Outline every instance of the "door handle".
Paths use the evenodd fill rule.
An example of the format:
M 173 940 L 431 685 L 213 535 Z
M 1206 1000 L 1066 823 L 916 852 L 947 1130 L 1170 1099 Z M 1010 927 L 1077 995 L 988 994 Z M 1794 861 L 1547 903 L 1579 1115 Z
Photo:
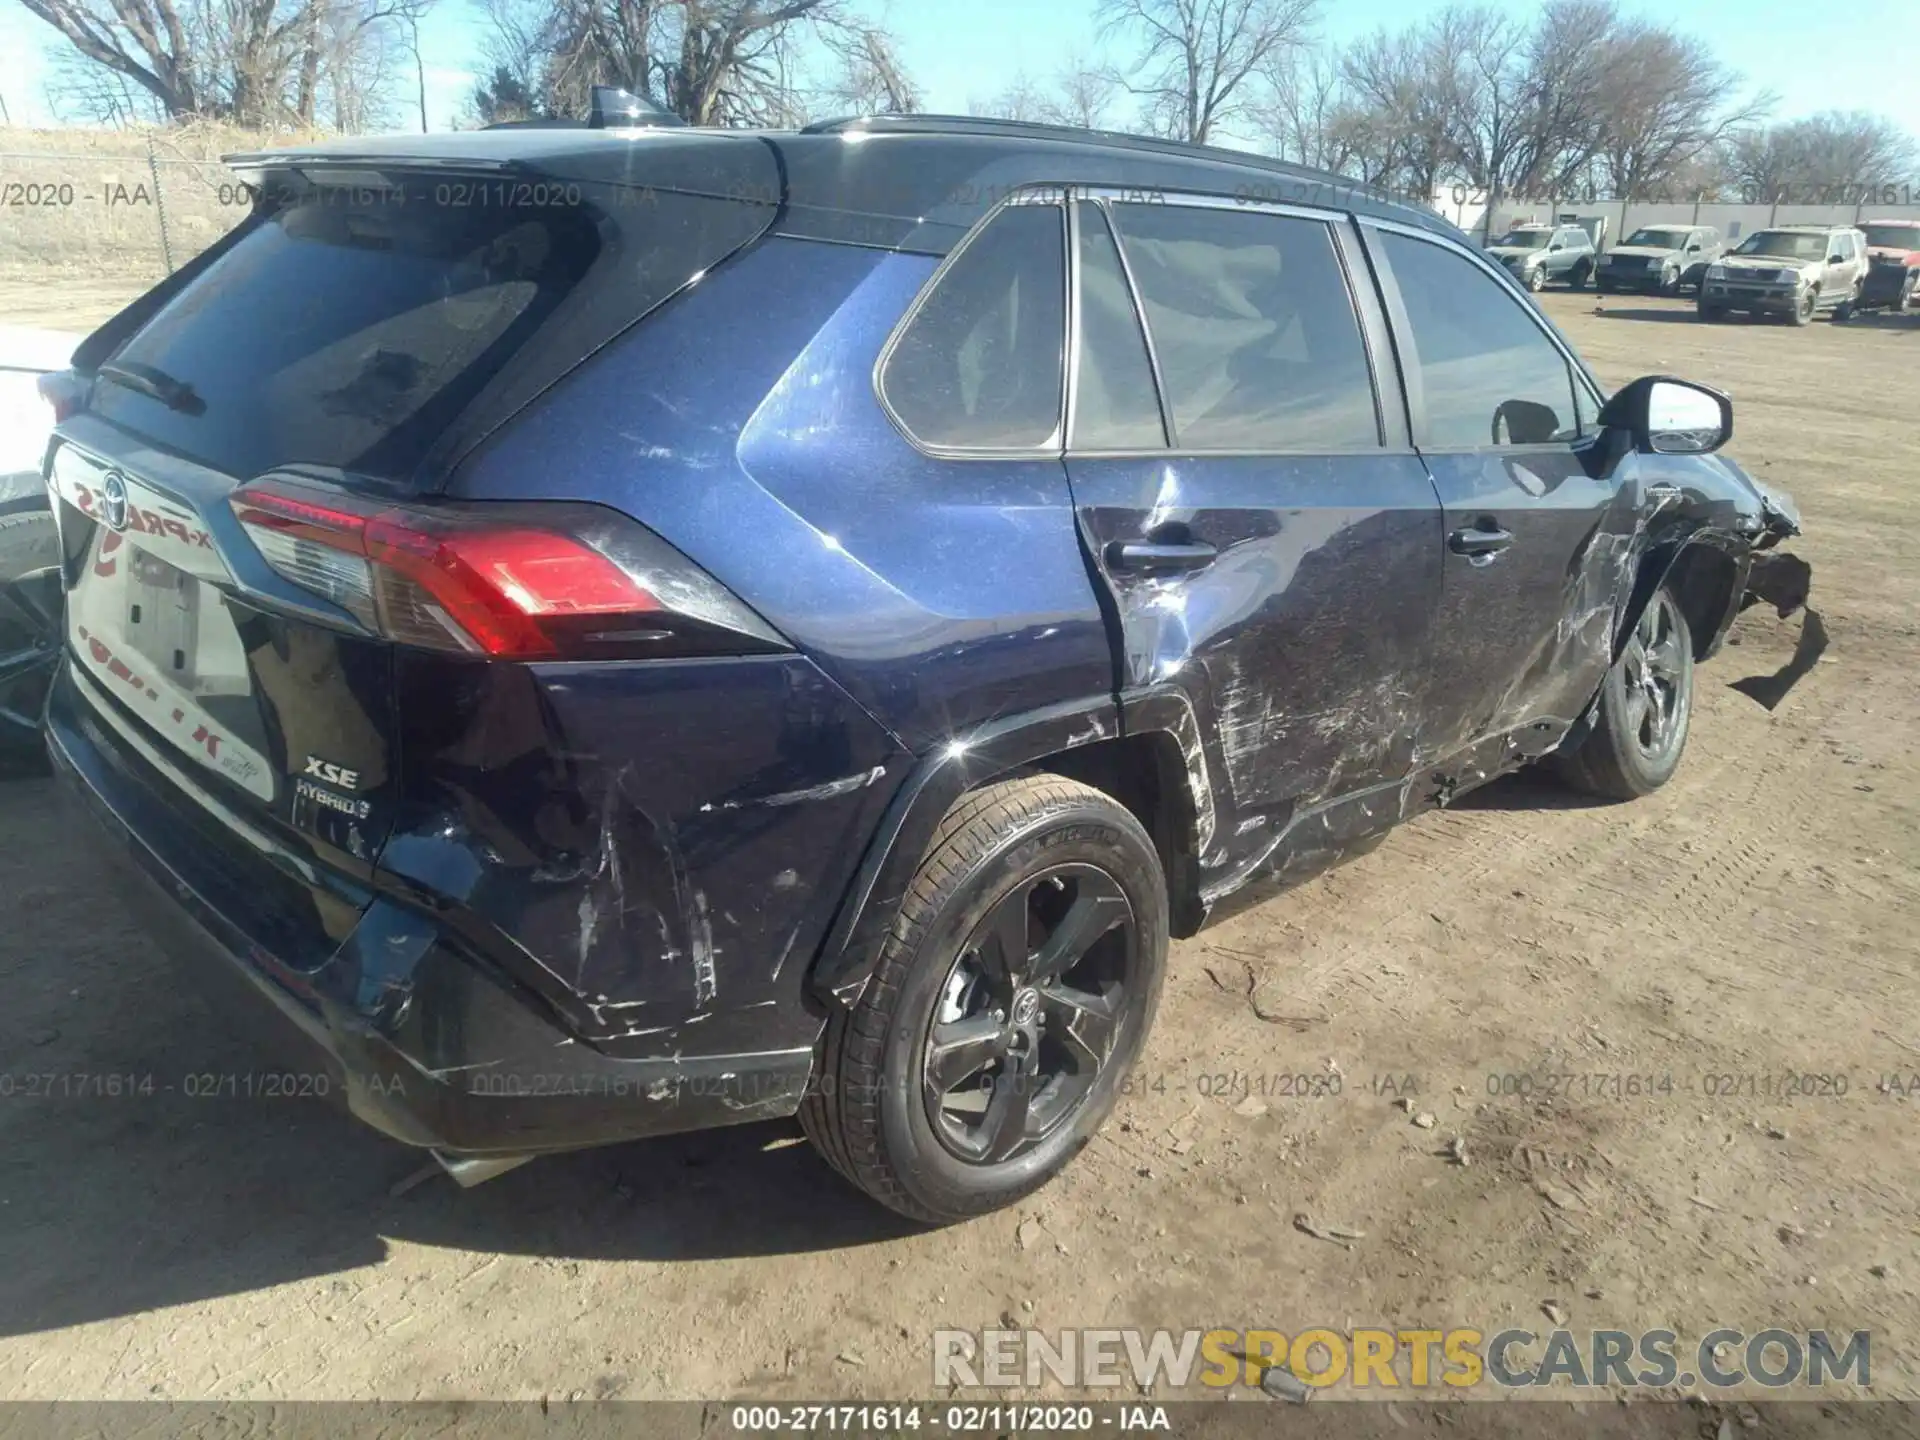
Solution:
M 1453 531 L 1448 538 L 1448 546 L 1454 553 L 1472 558 L 1489 558 L 1507 549 L 1513 542 L 1513 536 L 1506 530 L 1498 528 L 1474 528 Z
M 1115 540 L 1106 547 L 1105 554 L 1109 570 L 1137 572 L 1162 571 L 1191 571 L 1201 569 L 1212 563 L 1218 553 L 1216 546 L 1203 541 L 1176 543 L 1157 542 L 1149 540 Z

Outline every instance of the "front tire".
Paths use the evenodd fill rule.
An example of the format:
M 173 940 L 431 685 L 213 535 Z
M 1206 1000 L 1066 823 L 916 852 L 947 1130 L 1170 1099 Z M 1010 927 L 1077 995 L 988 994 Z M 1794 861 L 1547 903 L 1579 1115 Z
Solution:
M 817 1051 L 815 1081 L 799 1114 L 806 1133 L 833 1168 L 882 1204 L 917 1221 L 948 1224 L 1013 1204 L 1057 1175 L 1093 1137 L 1115 1104 L 1156 1011 L 1169 942 L 1165 877 L 1154 844 L 1133 814 L 1099 790 L 1053 775 L 1034 775 L 993 784 L 964 796 L 941 822 L 859 1001 L 832 1014 Z
M 1727 313 L 1726 306 L 1700 301 L 1697 307 L 1698 318 L 1703 322 L 1714 323 L 1724 320 Z
M 1812 322 L 1818 307 L 1818 293 L 1810 289 L 1798 302 L 1791 315 L 1792 323 L 1797 326 L 1806 326 Z
M 1528 292 L 1537 293 L 1543 289 L 1545 282 L 1544 267 L 1536 267 L 1525 273 L 1525 284 Z
M 1674 297 L 1679 295 L 1681 290 L 1681 275 L 1678 269 L 1669 269 L 1662 272 L 1659 284 L 1660 293 L 1665 296 Z
M 1603 679 L 1594 726 L 1576 749 L 1554 756 L 1554 769 L 1574 788 L 1609 799 L 1628 800 L 1645 796 L 1664 785 L 1676 771 L 1686 746 L 1693 694 L 1693 643 L 1687 621 L 1671 591 L 1664 585 L 1653 595 L 1621 654 Z

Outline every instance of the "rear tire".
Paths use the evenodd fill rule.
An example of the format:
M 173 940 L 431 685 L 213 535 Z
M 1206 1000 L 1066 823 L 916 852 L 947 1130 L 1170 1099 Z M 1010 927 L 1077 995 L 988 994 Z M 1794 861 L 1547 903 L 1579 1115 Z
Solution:
M 1686 619 L 1670 590 L 1664 584 L 1653 596 L 1622 653 L 1603 679 L 1595 725 L 1576 749 L 1553 756 L 1553 769 L 1572 787 L 1607 799 L 1628 800 L 1643 797 L 1664 785 L 1676 771 L 1686 746 L 1693 694 L 1693 642 Z
M 57 564 L 59 551 L 52 514 L 38 497 L 0 505 L 0 773 L 43 773 L 50 767 L 39 723 L 46 691 L 58 659 L 58 638 L 35 610 L 16 599 L 7 587 L 23 574 Z
M 1591 267 L 1584 261 L 1577 264 L 1570 273 L 1569 282 L 1572 289 L 1581 290 L 1585 288 L 1591 273 Z
M 1168 944 L 1168 903 L 1162 866 L 1151 839 L 1132 813 L 1099 790 L 1053 775 L 1035 775 L 991 784 L 961 798 L 940 823 L 861 996 L 851 1007 L 836 1006 L 817 1049 L 814 1082 L 799 1113 L 804 1130 L 830 1166 L 881 1203 L 923 1223 L 951 1223 L 1013 1204 L 1059 1174 L 1109 1116 L 1157 1010 Z

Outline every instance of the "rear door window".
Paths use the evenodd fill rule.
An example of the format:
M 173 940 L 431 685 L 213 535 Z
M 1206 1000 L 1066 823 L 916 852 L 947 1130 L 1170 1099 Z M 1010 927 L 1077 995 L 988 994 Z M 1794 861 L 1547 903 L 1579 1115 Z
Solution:
M 881 394 L 899 422 L 920 443 L 940 447 L 999 450 L 1036 448 L 1056 440 L 1062 411 L 1066 325 L 1064 212 L 1058 204 L 1015 204 L 1004 209 L 956 255 L 893 342 L 881 370 Z
M 1130 270 L 1139 290 L 1174 432 L 1172 444 L 1182 450 L 1335 452 L 1380 446 L 1381 437 L 1370 368 L 1350 290 L 1327 222 L 1242 209 L 1129 203 L 1111 207 Z
M 1459 449 L 1569 441 L 1578 435 L 1571 367 L 1521 299 L 1465 257 L 1436 244 L 1390 231 L 1371 231 L 1371 238 L 1387 258 L 1408 317 L 1410 358 L 1417 367 L 1423 400 L 1424 432 L 1416 441 L 1425 449 Z
M 1166 440 L 1151 363 L 1129 282 L 1101 206 L 1083 202 L 1077 206 L 1079 305 L 1079 342 L 1073 426 L 1070 444 L 1076 449 L 1128 449 L 1164 447 Z

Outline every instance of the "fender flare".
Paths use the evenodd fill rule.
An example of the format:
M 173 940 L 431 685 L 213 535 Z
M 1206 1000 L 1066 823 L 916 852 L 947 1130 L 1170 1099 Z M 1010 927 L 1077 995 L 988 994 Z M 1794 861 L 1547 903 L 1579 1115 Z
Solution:
M 1167 751 L 1181 756 L 1182 785 L 1203 787 L 1197 803 L 1175 804 L 1168 821 L 1183 830 L 1211 829 L 1212 807 L 1195 719 L 1185 697 L 1157 691 L 1126 696 L 1123 703 L 1110 693 L 1068 701 L 991 722 L 922 756 L 901 786 L 879 823 L 808 975 L 809 994 L 829 1006 L 851 1007 L 858 1001 L 878 959 L 880 950 L 941 820 L 963 794 L 1024 767 L 1098 743 L 1150 735 L 1170 743 Z M 1190 933 L 1205 916 L 1191 914 L 1181 898 L 1190 889 L 1197 905 L 1197 846 L 1189 835 L 1170 837 L 1169 901 L 1174 908 L 1176 933 Z M 1195 802 L 1190 792 L 1176 799 Z
M 810 990 L 822 1000 L 849 1008 L 857 1002 L 877 960 L 882 942 L 900 908 L 941 818 L 965 792 L 1045 756 L 1121 735 L 1120 711 L 1111 693 L 1066 702 L 998 720 L 948 741 L 919 760 L 884 813 L 808 977 Z
M 1619 610 L 1609 663 L 1616 662 L 1653 596 L 1691 549 L 1709 548 L 1725 556 L 1734 565 L 1734 578 L 1725 607 L 1711 637 L 1695 637 L 1697 657 L 1708 660 L 1716 653 L 1739 609 L 1753 555 L 1750 536 L 1704 527 L 1678 528 L 1649 544 L 1635 567 L 1633 582 Z M 1570 751 L 1584 741 L 1596 722 L 1605 677 L 1560 742 L 1559 748 Z
M 1727 600 L 1711 635 L 1694 637 L 1698 658 L 1707 659 L 1716 653 L 1729 625 L 1738 613 L 1752 554 L 1751 537 L 1703 527 L 1661 538 L 1647 548 L 1635 570 L 1633 584 L 1620 611 L 1612 646 L 1612 658 L 1616 661 L 1655 593 L 1688 554 L 1703 548 L 1715 551 L 1732 564 L 1734 573 Z

